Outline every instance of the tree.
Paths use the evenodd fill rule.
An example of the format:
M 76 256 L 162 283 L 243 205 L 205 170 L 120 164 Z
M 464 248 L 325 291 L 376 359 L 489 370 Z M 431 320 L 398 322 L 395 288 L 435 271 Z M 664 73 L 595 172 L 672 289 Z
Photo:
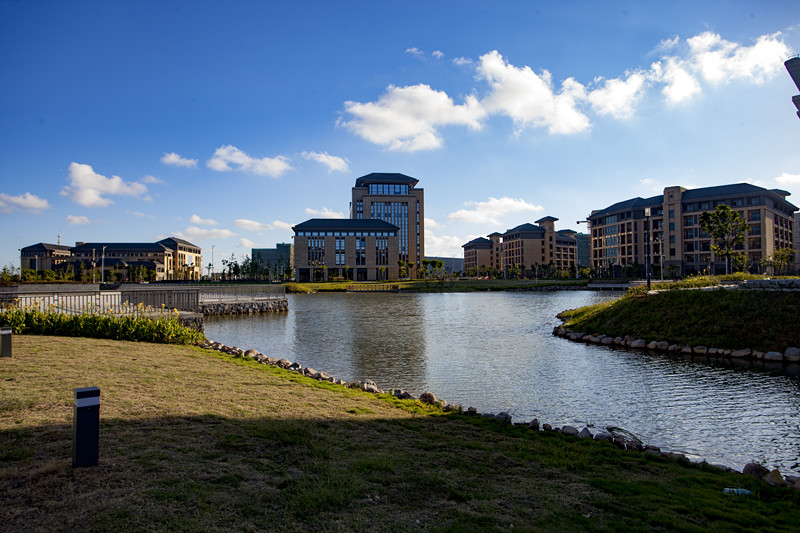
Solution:
M 775 271 L 775 275 L 780 275 L 784 273 L 784 268 L 792 259 L 797 252 L 789 246 L 785 248 L 780 248 L 774 251 L 771 258 Z
M 726 258 L 726 274 L 730 274 L 731 266 L 731 258 L 737 253 L 735 247 L 743 245 L 749 227 L 746 221 L 727 204 L 719 204 L 713 212 L 704 212 L 700 214 L 699 221 L 702 230 L 711 236 L 715 244 L 710 247 L 716 256 Z

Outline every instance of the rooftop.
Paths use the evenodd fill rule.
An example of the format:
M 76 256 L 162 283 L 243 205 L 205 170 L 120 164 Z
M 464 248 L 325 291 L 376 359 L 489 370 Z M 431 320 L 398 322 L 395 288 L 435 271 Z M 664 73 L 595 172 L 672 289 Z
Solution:
M 320 230 L 339 230 L 352 231 L 363 230 L 390 231 L 396 231 L 400 228 L 394 225 L 384 221 L 376 219 L 349 219 L 318 218 L 305 221 L 296 225 L 292 228 L 295 232 L 299 231 Z
M 407 184 L 411 187 L 413 187 L 417 184 L 419 180 L 399 173 L 370 173 L 370 174 L 357 178 L 355 187 L 365 187 L 371 184 L 378 183 Z

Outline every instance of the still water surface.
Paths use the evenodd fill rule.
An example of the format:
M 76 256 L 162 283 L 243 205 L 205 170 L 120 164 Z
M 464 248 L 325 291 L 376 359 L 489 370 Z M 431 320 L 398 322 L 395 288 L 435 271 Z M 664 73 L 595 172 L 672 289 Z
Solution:
M 209 339 L 289 359 L 348 381 L 371 379 L 382 389 L 402 388 L 416 395 L 429 391 L 451 403 L 477 407 L 479 412 L 509 412 L 517 422 L 535 418 L 553 425 L 591 426 L 594 432 L 605 426 L 618 426 L 638 435 L 644 443 L 740 469 L 748 462 L 760 461 L 785 473 L 800 473 L 800 368 L 727 363 L 645 353 L 571 342 L 551 335 L 560 311 L 616 298 L 617 294 L 582 291 L 530 293 L 409 294 L 351 293 L 289 295 L 289 313 L 236 317 L 206 317 L 206 334 Z

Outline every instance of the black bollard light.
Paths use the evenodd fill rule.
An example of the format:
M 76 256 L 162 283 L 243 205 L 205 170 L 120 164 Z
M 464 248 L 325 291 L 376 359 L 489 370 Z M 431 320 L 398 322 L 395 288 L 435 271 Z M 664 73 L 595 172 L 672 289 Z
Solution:
M 74 388 L 73 446 L 73 467 L 98 466 L 99 433 L 99 405 L 100 389 L 96 387 Z
M 0 330 L 0 357 L 12 357 L 12 328 L 8 327 L 2 327 Z

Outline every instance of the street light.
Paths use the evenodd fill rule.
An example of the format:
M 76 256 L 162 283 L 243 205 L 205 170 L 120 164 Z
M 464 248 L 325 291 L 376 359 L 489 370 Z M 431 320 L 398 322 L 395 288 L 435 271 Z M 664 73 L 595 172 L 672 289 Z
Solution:
M 101 263 L 101 283 L 104 283 L 104 266 L 105 250 L 107 246 L 103 246 L 102 248 Z
M 211 281 L 213 284 L 214 278 L 214 251 L 215 245 L 212 245 L 212 253 L 211 272 Z
M 650 224 L 649 224 L 651 213 L 651 207 L 644 207 L 644 213 L 646 225 L 646 265 L 647 287 L 649 293 L 651 286 L 650 263 Z

